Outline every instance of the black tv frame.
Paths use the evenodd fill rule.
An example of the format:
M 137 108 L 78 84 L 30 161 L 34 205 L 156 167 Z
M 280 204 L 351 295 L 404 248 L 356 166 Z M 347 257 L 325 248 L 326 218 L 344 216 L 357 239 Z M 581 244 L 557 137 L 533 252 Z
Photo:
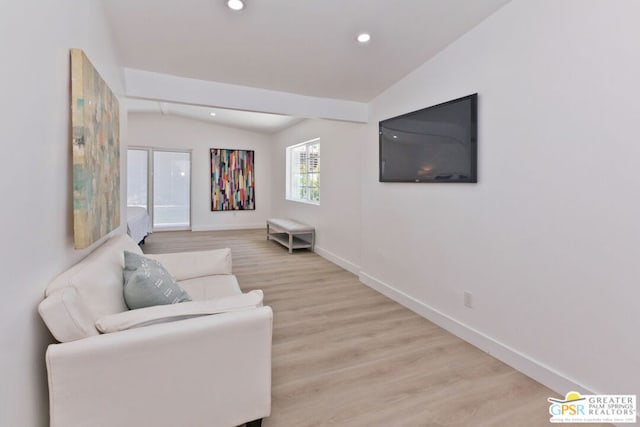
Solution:
M 469 95 L 417 110 L 386 119 L 379 122 L 379 157 L 378 161 L 379 177 L 379 182 L 414 183 L 478 183 L 477 165 L 478 151 L 477 130 L 478 126 L 477 119 L 478 106 L 477 105 L 478 93 Z M 385 122 L 427 110 L 433 109 L 444 106 L 448 104 L 455 103 L 467 99 L 471 100 L 470 147 L 470 176 L 468 180 L 457 180 L 453 181 L 430 179 L 415 179 L 411 180 L 399 179 L 383 179 L 382 174 L 382 137 L 381 126 Z

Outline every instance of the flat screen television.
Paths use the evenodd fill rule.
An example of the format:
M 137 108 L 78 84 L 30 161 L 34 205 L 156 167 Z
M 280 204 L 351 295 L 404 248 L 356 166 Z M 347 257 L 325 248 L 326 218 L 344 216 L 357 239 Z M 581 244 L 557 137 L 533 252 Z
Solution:
M 452 183 L 477 183 L 477 93 L 467 96 L 392 118 L 379 122 L 379 182 Z

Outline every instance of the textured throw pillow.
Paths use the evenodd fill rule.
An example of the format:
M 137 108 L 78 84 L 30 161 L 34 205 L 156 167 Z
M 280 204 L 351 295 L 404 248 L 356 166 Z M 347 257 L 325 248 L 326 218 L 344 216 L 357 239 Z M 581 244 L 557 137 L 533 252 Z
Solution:
M 130 310 L 157 305 L 161 305 L 177 303 L 192 300 L 185 290 L 180 287 L 168 272 L 159 262 L 128 251 L 124 251 L 125 268 L 123 272 L 124 280 L 124 296 L 125 302 Z

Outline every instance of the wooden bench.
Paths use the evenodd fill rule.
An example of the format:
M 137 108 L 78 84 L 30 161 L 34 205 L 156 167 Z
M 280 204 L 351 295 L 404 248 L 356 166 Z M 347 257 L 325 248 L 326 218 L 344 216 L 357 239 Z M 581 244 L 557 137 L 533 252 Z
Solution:
M 277 218 L 267 219 L 267 240 L 274 240 L 289 249 L 289 253 L 292 253 L 293 249 L 309 248 L 312 252 L 314 250 L 315 238 L 315 231 L 314 227 L 307 225 L 291 219 Z

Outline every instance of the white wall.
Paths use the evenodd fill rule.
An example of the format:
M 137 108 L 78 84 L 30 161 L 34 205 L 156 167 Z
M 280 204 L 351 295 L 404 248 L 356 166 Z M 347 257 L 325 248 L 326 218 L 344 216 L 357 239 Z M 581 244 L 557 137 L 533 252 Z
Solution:
M 533 362 L 533 375 L 559 389 L 553 371 L 596 392 L 640 394 L 640 351 L 636 333 L 639 305 L 640 180 L 636 174 L 640 148 L 634 137 L 637 129 L 640 62 L 637 47 L 640 5 L 637 1 L 515 0 L 372 102 L 372 121 L 363 137 L 360 124 L 307 121 L 274 137 L 272 170 L 263 182 L 272 189 L 257 188 L 258 206 L 264 212 L 246 223 L 261 222 L 267 214 L 293 217 L 317 225 L 319 248 L 352 268 L 362 265 L 362 279 L 441 321 L 464 328 L 493 352 L 507 349 Z M 35 310 L 49 279 L 90 252 L 72 250 L 71 159 L 69 128 L 69 47 L 81 47 L 117 94 L 122 92 L 122 79 L 98 0 L 46 2 L 27 0 L 3 4 L 0 28 L 4 56 L 0 107 L 7 160 L 0 172 L 1 220 L 5 224 L 1 249 L 4 283 L 0 308 L 0 425 L 47 425 L 47 394 L 44 351 L 51 339 Z M 473 92 L 480 92 L 479 179 L 478 185 L 382 184 L 377 182 L 377 121 Z M 284 146 L 319 136 L 322 140 L 322 204 L 318 207 L 284 201 Z M 201 151 L 226 141 L 204 125 Z M 462 307 L 462 290 L 472 290 L 476 306 L 471 311 Z M 243 225 L 239 212 L 221 222 L 224 227 Z M 123 116 L 121 143 L 126 146 L 126 122 Z M 256 152 L 257 160 L 271 156 L 270 151 Z M 199 173 L 208 175 L 208 159 Z M 362 156 L 362 171 L 354 161 Z
M 273 188 L 273 207 L 272 212 L 274 217 L 288 217 L 316 226 L 316 252 L 351 271 L 357 273 L 360 265 L 360 142 L 365 136 L 366 126 L 362 124 L 324 120 L 306 120 L 273 136 L 272 184 Z M 286 200 L 286 147 L 319 137 L 321 146 L 320 205 L 314 205 Z
M 363 144 L 362 207 L 362 279 L 502 356 L 563 393 L 572 380 L 595 392 L 640 394 L 640 345 L 637 334 L 640 293 L 640 192 L 638 126 L 640 118 L 640 55 L 638 50 L 640 1 L 518 0 L 512 2 L 372 101 L 372 118 Z M 475 92 L 479 92 L 479 184 L 385 184 L 377 182 L 377 121 Z M 463 308 L 463 290 L 473 292 L 475 308 Z
M 129 132 L 128 141 L 131 146 L 139 146 L 174 149 L 192 149 L 192 231 L 251 228 L 261 228 L 265 226 L 271 207 L 271 153 L 269 136 L 261 134 L 170 115 L 130 113 L 128 126 Z M 252 211 L 241 211 L 211 212 L 211 187 L 210 148 L 244 149 L 255 151 L 255 197 L 256 209 Z
M 3 282 L 0 303 L 0 426 L 48 426 L 48 401 L 44 351 L 51 338 L 37 312 L 37 304 L 42 300 L 45 287 L 52 278 L 95 248 L 79 251 L 73 249 L 70 121 L 70 69 L 69 48 L 81 47 L 115 93 L 123 92 L 123 79 L 113 50 L 100 2 L 93 0 L 84 1 L 66 0 L 51 2 L 25 0 L 17 2 L 4 2 L 0 16 L 0 37 L 3 54 L 0 109 L 5 160 L 0 172 L 0 193 L 2 197 L 0 220 L 3 225 L 1 252 Z M 121 122 L 122 141 L 125 145 L 126 119 Z

